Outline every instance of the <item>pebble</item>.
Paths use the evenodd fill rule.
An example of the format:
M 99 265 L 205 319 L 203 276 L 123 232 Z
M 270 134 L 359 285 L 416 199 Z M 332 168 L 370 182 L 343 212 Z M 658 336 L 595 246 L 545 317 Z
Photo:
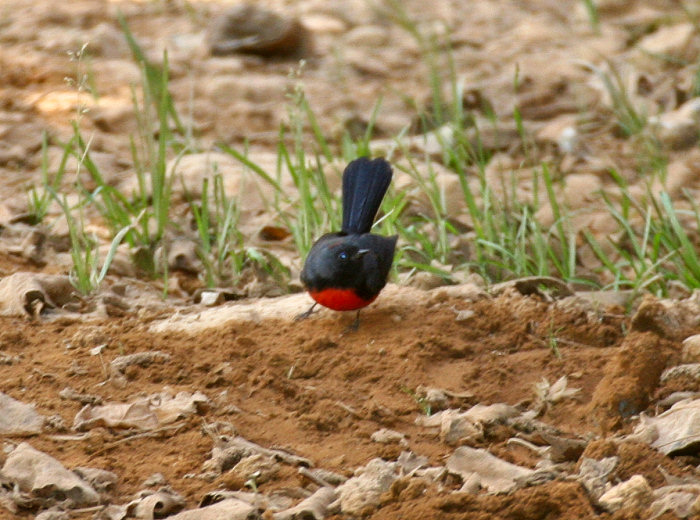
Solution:
M 602 495 L 599 499 L 600 505 L 608 511 L 613 512 L 623 508 L 635 508 L 642 507 L 651 501 L 653 492 L 647 480 L 641 475 L 634 475 L 630 479 L 611 488 Z
M 684 23 L 675 25 L 662 27 L 655 32 L 642 38 L 636 46 L 642 51 L 653 55 L 668 56 L 680 59 L 684 58 L 695 33 L 695 28 L 692 23 Z

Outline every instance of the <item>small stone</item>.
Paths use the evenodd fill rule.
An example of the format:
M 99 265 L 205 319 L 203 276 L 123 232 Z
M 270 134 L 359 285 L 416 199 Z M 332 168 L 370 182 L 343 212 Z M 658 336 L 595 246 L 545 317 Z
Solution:
M 345 35 L 344 40 L 346 45 L 354 47 L 362 47 L 377 48 L 387 44 L 388 36 L 388 31 L 385 27 L 374 25 L 363 25 L 355 28 L 350 31 Z
M 445 279 L 437 274 L 425 271 L 421 271 L 416 273 L 409 279 L 408 284 L 409 286 L 424 290 L 428 290 L 437 288 L 446 284 Z
M 148 477 L 144 480 L 143 485 L 145 487 L 156 487 L 165 486 L 167 483 L 167 481 L 162 473 L 153 473 Z
M 675 110 L 650 118 L 649 122 L 661 142 L 669 148 L 676 150 L 686 149 L 692 146 L 697 142 L 700 129 L 700 98 L 692 98 Z
M 396 431 L 383 428 L 371 434 L 371 441 L 384 444 L 396 444 L 407 445 L 407 442 L 403 433 Z
M 458 311 L 454 321 L 456 321 L 460 322 L 461 321 L 466 321 L 470 319 L 475 316 L 476 312 L 470 309 L 465 309 L 467 310 L 462 310 Z
M 293 17 L 283 16 L 252 4 L 239 4 L 214 20 L 210 33 L 210 50 L 213 55 L 222 55 L 236 53 L 254 54 L 267 57 L 276 56 L 297 56 L 302 53 L 306 45 L 308 37 L 307 31 L 300 21 Z
M 576 150 L 578 143 L 579 135 L 577 127 L 576 115 L 568 114 L 563 114 L 544 124 L 544 126 L 537 132 L 536 137 L 539 141 L 555 143 L 562 153 L 571 153 Z
M 261 484 L 270 480 L 280 471 L 280 465 L 271 457 L 260 454 L 255 454 L 242 459 L 227 473 L 225 478 L 227 483 L 232 489 L 245 486 L 247 482 L 254 481 L 256 485 Z
M 684 23 L 675 25 L 663 27 L 659 29 L 655 32 L 641 39 L 638 43 L 638 48 L 647 53 L 654 55 L 670 56 L 680 59 L 684 58 L 689 47 L 695 32 L 695 26 L 691 23 Z
M 344 33 L 347 29 L 347 24 L 341 19 L 334 16 L 321 13 L 309 13 L 301 18 L 302 23 L 308 30 L 315 34 L 324 34 L 335 35 Z

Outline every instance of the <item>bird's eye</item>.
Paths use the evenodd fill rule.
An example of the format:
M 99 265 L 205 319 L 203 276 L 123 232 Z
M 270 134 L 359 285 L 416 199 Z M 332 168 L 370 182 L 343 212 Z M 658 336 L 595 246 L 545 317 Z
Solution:
M 347 252 L 343 251 L 341 251 L 338 256 L 341 260 L 345 260 L 349 257 L 348 256 Z

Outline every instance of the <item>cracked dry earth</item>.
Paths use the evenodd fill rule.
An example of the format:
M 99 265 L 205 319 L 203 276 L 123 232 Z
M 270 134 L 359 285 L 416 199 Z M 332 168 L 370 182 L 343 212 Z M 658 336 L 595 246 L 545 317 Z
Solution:
M 27 186 L 40 181 L 42 131 L 50 133 L 49 161 L 56 165 L 77 109 L 85 108 L 80 125 L 92 141 L 92 157 L 113 187 L 133 186 L 128 137 L 137 131 L 129 86 L 140 78 L 115 17 L 120 10 L 149 57 L 158 61 L 168 47 L 174 101 L 192 120 L 203 150 L 220 140 L 240 146 L 246 139 L 253 161 L 274 165 L 279 122 L 285 119 L 295 60 L 243 55 L 211 56 L 205 30 L 232 3 L 80 1 L 51 4 L 38 0 L 6 0 L 0 3 L 0 269 L 5 297 L 32 295 L 36 308 L 3 301 L 0 322 L 0 432 L 0 518 L 148 518 L 178 515 L 178 519 L 235 518 L 505 519 L 509 520 L 693 518 L 700 512 L 698 425 L 700 305 L 696 294 L 667 302 L 620 293 L 575 293 L 544 279 L 485 289 L 478 281 L 427 290 L 392 283 L 363 315 L 358 332 L 344 333 L 352 317 L 322 311 L 302 322 L 293 319 L 310 304 L 305 294 L 255 298 L 262 291 L 242 293 L 246 298 L 209 308 L 192 303 L 198 277 L 173 271 L 170 298 L 162 302 L 158 282 L 141 279 L 124 263 L 111 271 L 100 294 L 56 309 L 45 308 L 47 298 L 60 306 L 70 265 L 64 226 L 40 230 L 46 248 L 33 247 L 36 227 L 23 222 Z M 683 117 L 682 105 L 691 98 L 699 38 L 678 2 L 599 1 L 601 33 L 593 33 L 580 3 L 495 1 L 404 2 L 407 12 L 426 26 L 449 26 L 454 59 L 474 110 L 487 101 L 504 132 L 491 145 L 491 180 L 511 169 L 526 176 L 518 134 L 507 128 L 516 105 L 543 161 L 554 162 L 568 181 L 567 202 L 591 209 L 580 222 L 596 234 L 609 232 L 597 193 L 612 181 L 603 173 L 614 165 L 634 189 L 643 186 L 636 149 L 614 131 L 611 110 L 591 71 L 580 63 L 620 62 L 648 112 Z M 301 77 L 320 124 L 330 137 L 367 120 L 377 97 L 384 95 L 374 151 L 413 120 L 406 98 L 430 99 L 426 67 L 415 42 L 381 8 L 361 0 L 261 2 L 266 8 L 299 16 L 314 42 Z M 681 133 L 660 134 L 668 161 L 668 189 L 672 197 L 698 188 L 697 122 L 682 120 Z M 272 218 L 244 199 L 240 225 L 247 240 L 276 252 L 297 273 L 300 264 L 288 243 L 266 243 L 257 231 Z M 584 144 L 572 150 L 561 138 L 574 124 Z M 35 273 L 38 286 L 9 285 L 16 273 Z M 79 65 L 99 97 L 75 88 Z M 87 42 L 89 58 L 79 63 L 69 57 Z M 517 63 L 523 90 L 511 92 Z M 455 187 L 454 175 L 441 170 L 440 182 Z M 70 165 L 64 189 L 75 183 L 75 165 Z M 466 210 L 450 198 L 447 205 L 457 215 Z M 104 239 L 104 225 L 95 217 L 94 227 Z M 661 53 L 673 57 L 661 64 L 653 59 Z

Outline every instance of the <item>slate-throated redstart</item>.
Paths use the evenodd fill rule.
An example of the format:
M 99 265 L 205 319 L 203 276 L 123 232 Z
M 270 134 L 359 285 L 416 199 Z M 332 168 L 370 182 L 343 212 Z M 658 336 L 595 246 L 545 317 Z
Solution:
M 337 311 L 358 310 L 353 329 L 359 325 L 359 310 L 373 302 L 385 285 L 394 257 L 397 236 L 386 237 L 370 233 L 373 222 L 392 178 L 391 165 L 383 158 L 370 159 L 362 157 L 349 163 L 343 174 L 342 185 L 342 197 L 343 215 L 341 231 L 326 234 L 319 238 L 310 250 L 301 273 L 301 279 L 315 303 L 298 318 L 308 317 L 317 303 Z

